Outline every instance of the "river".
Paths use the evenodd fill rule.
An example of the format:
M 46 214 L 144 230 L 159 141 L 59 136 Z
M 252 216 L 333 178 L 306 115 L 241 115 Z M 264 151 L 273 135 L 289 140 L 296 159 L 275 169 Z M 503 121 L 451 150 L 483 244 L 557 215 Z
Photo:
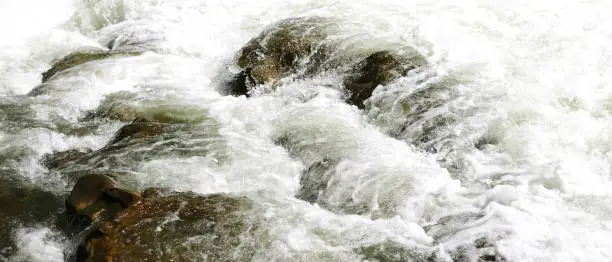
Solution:
M 252 261 L 345 261 L 366 260 L 359 249 L 382 261 L 418 260 L 434 252 L 438 261 L 477 261 L 483 259 L 502 261 L 612 261 L 612 179 L 612 26 L 609 22 L 612 2 L 601 0 L 518 1 L 450 0 L 429 1 L 267 0 L 257 1 L 151 0 L 0 0 L 0 170 L 5 179 L 16 179 L 63 198 L 74 185 L 60 173 L 50 171 L 40 163 L 45 154 L 72 149 L 97 149 L 103 147 L 123 123 L 119 121 L 98 122 L 93 132 L 76 135 L 73 129 L 83 126 L 82 119 L 90 111 L 117 101 L 148 110 L 180 111 L 183 118 L 212 118 L 216 137 L 223 145 L 184 137 L 186 154 L 165 154 L 143 147 L 135 158 L 124 152 L 116 161 L 105 162 L 105 169 L 131 173 L 132 183 L 141 189 L 153 186 L 204 194 L 223 192 L 245 194 L 266 208 L 262 227 L 270 244 L 256 251 Z M 348 54 L 383 47 L 409 46 L 425 56 L 428 70 L 401 78 L 375 91 L 364 111 L 343 102 L 339 88 L 340 76 L 333 72 L 312 78 L 287 81 L 249 97 L 224 95 L 220 90 L 224 73 L 234 70 L 233 59 L 239 49 L 267 26 L 286 17 L 330 17 L 342 21 L 334 31 L 342 43 L 339 53 Z M 17 247 L 0 260 L 15 261 L 64 261 L 72 243 L 46 220 L 11 223 L 10 242 Z M 107 48 L 110 44 L 132 44 L 150 51 L 140 55 L 87 63 L 46 81 L 43 94 L 31 95 L 31 91 L 41 86 L 41 75 L 62 57 L 82 48 Z M 312 165 L 330 157 L 339 162 L 324 174 L 329 178 L 320 204 L 312 204 L 295 197 L 300 189 L 300 176 Z M 277 142 L 287 136 L 293 146 L 289 151 Z M 406 114 L 406 102 L 414 110 Z

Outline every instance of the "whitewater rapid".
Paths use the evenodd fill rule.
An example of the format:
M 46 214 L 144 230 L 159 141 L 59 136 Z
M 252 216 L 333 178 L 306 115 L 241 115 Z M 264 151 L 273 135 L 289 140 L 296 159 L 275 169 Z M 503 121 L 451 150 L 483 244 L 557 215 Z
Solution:
M 438 261 L 452 261 L 463 251 L 473 258 L 484 255 L 481 252 L 507 261 L 612 261 L 612 192 L 610 161 L 612 160 L 612 26 L 608 22 L 612 1 L 165 1 L 164 0 L 0 0 L 0 161 L 3 172 L 29 180 L 39 187 L 62 196 L 72 187 L 63 176 L 49 171 L 39 161 L 45 154 L 69 149 L 102 148 L 123 123 L 114 120 L 96 124 L 96 132 L 81 137 L 69 131 L 90 111 L 116 101 L 154 110 L 182 108 L 186 118 L 205 116 L 213 120 L 217 142 L 203 146 L 193 141 L 192 153 L 185 156 L 146 151 L 151 157 L 104 163 L 109 170 L 130 172 L 140 190 L 154 185 L 199 193 L 232 192 L 247 195 L 265 207 L 262 239 L 271 244 L 258 247 L 254 261 L 354 261 L 364 259 L 355 249 L 384 246 L 388 261 L 402 261 L 406 256 L 418 260 L 433 252 Z M 428 59 L 428 69 L 376 89 L 365 111 L 343 103 L 341 79 L 335 72 L 310 79 L 284 81 L 279 87 L 262 87 L 262 91 L 250 98 L 225 96 L 220 91 L 225 73 L 234 70 L 232 60 L 238 49 L 268 25 L 288 17 L 323 16 L 341 20 L 336 36 L 343 43 L 341 52 L 365 52 L 379 47 L 413 47 Z M 71 241 L 45 223 L 17 227 L 11 237 L 20 249 L 6 261 L 63 261 Z M 101 60 L 62 73 L 46 83 L 40 96 L 26 95 L 41 84 L 41 73 L 51 67 L 52 63 L 77 49 L 136 46 L 147 50 L 142 56 Z M 312 165 L 327 158 L 342 159 L 329 173 L 322 206 L 295 199 L 300 187 L 300 175 Z M 287 138 L 291 153 L 277 142 Z M 400 260 L 391 260 L 395 251 L 403 255 Z

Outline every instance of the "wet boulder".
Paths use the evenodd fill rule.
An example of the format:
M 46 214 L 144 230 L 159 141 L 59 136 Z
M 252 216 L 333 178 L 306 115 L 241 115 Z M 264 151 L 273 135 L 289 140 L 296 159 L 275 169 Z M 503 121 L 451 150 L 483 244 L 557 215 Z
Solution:
M 81 215 L 86 216 L 92 220 L 106 220 L 115 216 L 115 214 L 124 209 L 141 201 L 143 199 L 138 192 L 134 192 L 127 189 L 121 185 L 114 179 L 109 176 L 101 174 L 90 174 L 79 178 L 66 202 L 66 207 L 69 212 Z
M 390 83 L 405 75 L 409 72 L 424 65 L 426 60 L 415 51 L 401 52 L 379 51 L 370 55 L 358 63 L 352 68 L 343 82 L 347 103 L 354 105 L 361 109 L 365 108 L 364 101 L 371 97 L 374 90 L 380 85 L 385 85 Z
M 239 51 L 236 59 L 237 65 L 241 70 L 229 84 L 229 93 L 233 95 L 247 95 L 251 88 L 257 85 L 270 83 L 293 74 L 311 74 L 317 72 L 328 57 L 331 49 L 331 42 L 326 39 L 325 28 L 333 22 L 328 19 L 319 17 L 312 17 L 308 18 L 293 18 L 280 21 L 270 26 L 259 35 L 251 40 Z
M 51 79 L 55 75 L 63 71 L 82 64 L 93 61 L 105 59 L 113 57 L 133 56 L 141 54 L 141 52 L 121 52 L 102 50 L 88 50 L 86 51 L 80 51 L 70 54 L 65 57 L 54 63 L 52 67 L 42 74 L 42 82 L 44 83 Z
M 251 208 L 252 204 L 249 199 L 221 194 L 201 195 L 186 192 L 160 197 L 153 197 L 145 199 L 139 204 L 131 206 L 120 212 L 112 221 L 106 222 L 95 232 L 91 234 L 80 249 L 79 260 L 84 261 L 130 261 L 134 260 L 149 261 L 249 261 L 254 252 L 241 243 L 243 235 L 252 229 L 245 212 Z

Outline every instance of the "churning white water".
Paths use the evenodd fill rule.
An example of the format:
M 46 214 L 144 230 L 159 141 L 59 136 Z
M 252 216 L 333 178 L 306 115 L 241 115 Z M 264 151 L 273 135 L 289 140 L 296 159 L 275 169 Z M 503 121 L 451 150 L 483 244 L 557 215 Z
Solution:
M 180 110 L 185 118 L 209 117 L 215 141 L 188 141 L 190 154 L 179 155 L 144 149 L 145 159 L 123 152 L 119 160 L 103 162 L 106 169 L 131 173 L 138 187 L 160 186 L 201 193 L 232 192 L 247 195 L 266 207 L 262 229 L 268 244 L 257 248 L 254 261 L 357 261 L 362 260 L 399 261 L 477 261 L 483 259 L 514 261 L 612 261 L 612 162 L 612 47 L 611 2 L 603 0 L 515 1 L 452 0 L 386 1 L 323 1 L 93 0 L 23 1 L 0 0 L 0 159 L 2 170 L 53 193 L 64 194 L 73 186 L 63 176 L 49 171 L 39 163 L 42 156 L 55 151 L 103 147 L 122 124 L 117 121 L 102 122 L 92 134 L 78 136 L 69 132 L 89 111 L 116 101 L 151 110 Z M 413 47 L 427 58 L 429 65 L 425 71 L 407 76 L 375 91 L 365 111 L 346 104 L 341 96 L 339 75 L 332 73 L 310 79 L 288 80 L 275 88 L 264 88 L 252 98 L 225 96 L 219 91 L 224 73 L 233 70 L 232 59 L 241 46 L 270 24 L 284 18 L 305 16 L 335 17 L 340 21 L 336 33 L 344 53 L 400 46 Z M 70 242 L 42 221 L 36 226 L 17 226 L 10 237 L 20 250 L 5 259 L 12 261 L 63 261 Z M 131 45 L 151 50 L 142 55 L 89 62 L 54 76 L 37 96 L 25 95 L 41 84 L 41 74 L 58 59 L 81 48 L 109 48 Z M 338 161 L 332 169 L 325 171 L 326 186 L 316 205 L 294 198 L 300 188 L 300 175 L 312 165 L 327 159 Z M 290 152 L 278 143 L 280 139 L 292 145 Z

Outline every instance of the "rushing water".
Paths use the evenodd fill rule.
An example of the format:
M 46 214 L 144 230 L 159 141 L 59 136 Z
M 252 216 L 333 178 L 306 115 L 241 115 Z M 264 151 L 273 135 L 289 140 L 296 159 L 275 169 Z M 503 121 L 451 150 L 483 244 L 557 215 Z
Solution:
M 185 154 L 143 147 L 120 153 L 117 161 L 103 160 L 103 168 L 131 173 L 138 187 L 160 186 L 203 193 L 230 192 L 245 194 L 266 207 L 262 229 L 269 244 L 258 246 L 254 261 L 350 261 L 370 259 L 385 261 L 423 260 L 431 254 L 440 261 L 497 257 L 509 261 L 612 261 L 612 185 L 610 177 L 612 154 L 612 27 L 608 23 L 612 2 L 603 0 L 579 1 L 450 1 L 322 1 L 86 0 L 76 1 L 0 0 L 0 159 L 2 175 L 32 182 L 34 187 L 63 197 L 73 185 L 60 174 L 49 171 L 39 163 L 44 154 L 70 149 L 98 149 L 108 142 L 122 123 L 115 121 L 97 123 L 94 133 L 76 136 L 72 131 L 89 111 L 116 101 L 149 110 L 171 111 L 186 119 L 206 118 L 198 132 L 214 138 L 202 141 L 195 136 L 182 137 Z M 303 16 L 335 17 L 340 21 L 335 33 L 341 43 L 341 53 L 348 54 L 383 47 L 413 47 L 429 61 L 429 67 L 376 90 L 365 112 L 342 102 L 339 75 L 333 72 L 311 79 L 289 81 L 251 97 L 224 96 L 219 91 L 225 72 L 231 71 L 234 53 L 267 25 L 284 18 Z M 45 221 L 16 223 L 9 239 L 19 248 L 5 259 L 13 261 L 62 261 L 72 243 Z M 26 95 L 40 84 L 41 75 L 55 60 L 84 47 L 106 48 L 110 45 L 119 48 L 130 45 L 151 50 L 143 55 L 88 63 L 55 76 L 37 96 Z M 300 186 L 300 175 L 315 163 L 328 159 L 335 161 L 332 169 L 321 171 L 328 183 L 317 205 L 296 199 Z M 404 108 L 410 103 L 410 115 Z

